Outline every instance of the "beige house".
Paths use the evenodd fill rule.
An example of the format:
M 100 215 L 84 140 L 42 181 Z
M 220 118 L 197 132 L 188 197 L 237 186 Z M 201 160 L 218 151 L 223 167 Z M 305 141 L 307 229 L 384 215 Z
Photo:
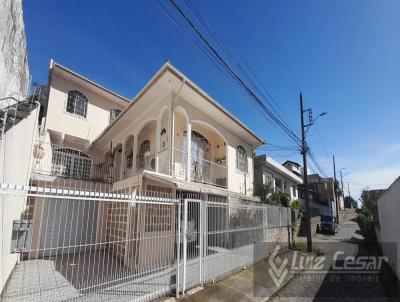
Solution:
M 214 100 L 169 63 L 164 64 L 161 68 L 131 102 L 115 93 L 52 61 L 49 76 L 49 95 L 42 123 L 40 149 L 40 157 L 34 165 L 35 178 L 39 180 L 54 181 L 61 177 L 113 183 L 113 190 L 140 191 L 155 191 L 164 192 L 166 189 L 195 192 L 252 199 L 253 191 L 253 150 L 262 143 L 262 140 Z
M 89 190 L 173 197 L 194 196 L 228 202 L 242 200 L 257 200 L 253 195 L 253 150 L 263 142 L 260 138 L 169 63 L 164 64 L 134 99 L 130 101 L 82 76 L 52 61 L 49 74 L 49 96 L 43 114 L 39 136 L 35 146 L 31 180 L 32 184 Z M 64 210 L 62 200 L 46 200 L 36 197 L 30 200 L 30 216 L 34 221 L 33 250 L 46 251 L 42 254 L 28 255 L 34 257 L 50 256 L 65 252 L 65 248 L 59 251 L 50 246 L 70 246 L 65 236 L 59 236 L 65 231 L 57 226 L 68 225 L 63 220 L 74 219 L 73 228 L 79 229 L 81 234 L 91 234 L 90 241 L 83 244 L 98 243 L 123 260 L 125 265 L 138 268 L 158 264 L 159 255 L 151 249 L 152 241 L 147 239 L 133 248 L 127 242 L 136 242 L 154 232 L 165 232 L 163 248 L 173 255 L 175 230 L 164 225 L 175 225 L 174 221 L 165 221 L 164 217 L 176 217 L 170 213 L 175 210 L 167 205 L 161 213 L 148 205 L 131 207 L 126 203 L 112 202 L 99 205 L 87 202 L 83 209 L 78 200 Z M 229 213 L 219 212 L 220 221 L 224 221 Z M 192 209 L 193 219 L 198 220 L 198 209 Z M 40 228 L 40 220 L 46 221 L 46 228 Z M 56 243 L 45 238 L 56 238 Z M 91 229 L 86 229 L 85 225 L 91 225 Z

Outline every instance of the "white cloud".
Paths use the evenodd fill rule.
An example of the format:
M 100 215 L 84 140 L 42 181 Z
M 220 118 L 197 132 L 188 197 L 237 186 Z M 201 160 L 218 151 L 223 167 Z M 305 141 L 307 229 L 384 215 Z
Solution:
M 347 194 L 347 181 L 350 185 L 350 190 L 353 197 L 358 198 L 362 190 L 367 187 L 373 189 L 387 188 L 396 178 L 400 176 L 400 142 L 387 145 L 374 146 L 371 144 L 358 148 L 358 150 L 352 154 L 343 154 L 336 157 L 337 171 L 342 167 L 347 168 L 343 171 L 345 187 L 345 191 Z M 332 167 L 332 163 L 326 160 L 322 160 L 324 167 Z M 340 181 L 340 175 L 338 172 L 337 176 Z M 332 168 L 328 170 L 332 172 Z

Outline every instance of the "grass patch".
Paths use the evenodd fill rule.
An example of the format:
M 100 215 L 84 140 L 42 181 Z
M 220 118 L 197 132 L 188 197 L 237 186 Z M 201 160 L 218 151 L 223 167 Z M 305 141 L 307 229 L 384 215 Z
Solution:
M 298 251 L 302 252 L 307 253 L 307 243 L 305 242 L 296 242 L 292 247 L 292 249 Z M 315 256 L 321 256 L 325 254 L 319 249 L 321 248 L 317 248 L 314 246 L 312 251 Z

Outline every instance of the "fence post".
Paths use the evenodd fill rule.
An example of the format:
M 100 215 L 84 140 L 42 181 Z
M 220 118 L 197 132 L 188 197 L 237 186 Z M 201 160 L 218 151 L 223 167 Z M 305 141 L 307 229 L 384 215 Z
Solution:
M 184 209 L 183 236 L 183 281 L 182 294 L 186 293 L 185 292 L 186 286 L 186 279 L 187 259 L 187 224 L 188 204 L 188 200 L 186 199 L 184 199 Z
M 176 247 L 177 253 L 177 264 L 176 283 L 176 298 L 179 299 L 180 285 L 180 257 L 181 233 L 181 204 L 180 200 L 177 204 L 178 209 L 177 210 L 177 220 L 178 218 L 177 227 L 177 249 Z
M 204 226 L 203 221 L 203 209 L 205 201 L 200 200 L 199 211 L 199 246 L 200 244 L 199 251 L 199 280 L 201 285 L 203 285 L 203 279 L 202 275 L 203 263 L 202 264 L 203 259 L 202 255 L 203 253 L 203 243 L 204 245 L 203 230 Z

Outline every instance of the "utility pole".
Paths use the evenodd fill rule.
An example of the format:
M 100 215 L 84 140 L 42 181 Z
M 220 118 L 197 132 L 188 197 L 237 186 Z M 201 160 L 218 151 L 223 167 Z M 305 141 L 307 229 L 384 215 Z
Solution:
M 344 201 L 344 189 L 343 180 L 342 169 L 340 169 L 341 183 L 341 187 L 343 199 Z
M 303 157 L 303 175 L 305 191 L 306 214 L 306 223 L 307 231 L 306 229 L 307 237 L 307 251 L 312 253 L 312 244 L 311 229 L 311 225 L 309 199 L 309 186 L 308 181 L 307 162 L 307 158 L 308 148 L 305 135 L 304 115 L 303 104 L 302 94 L 300 91 L 300 103 L 301 121 L 302 143 L 301 149 L 301 153 Z
M 339 219 L 338 202 L 337 186 L 336 171 L 335 161 L 335 157 L 333 154 L 333 160 L 334 176 L 334 191 L 335 199 L 336 213 L 337 223 L 339 223 Z

